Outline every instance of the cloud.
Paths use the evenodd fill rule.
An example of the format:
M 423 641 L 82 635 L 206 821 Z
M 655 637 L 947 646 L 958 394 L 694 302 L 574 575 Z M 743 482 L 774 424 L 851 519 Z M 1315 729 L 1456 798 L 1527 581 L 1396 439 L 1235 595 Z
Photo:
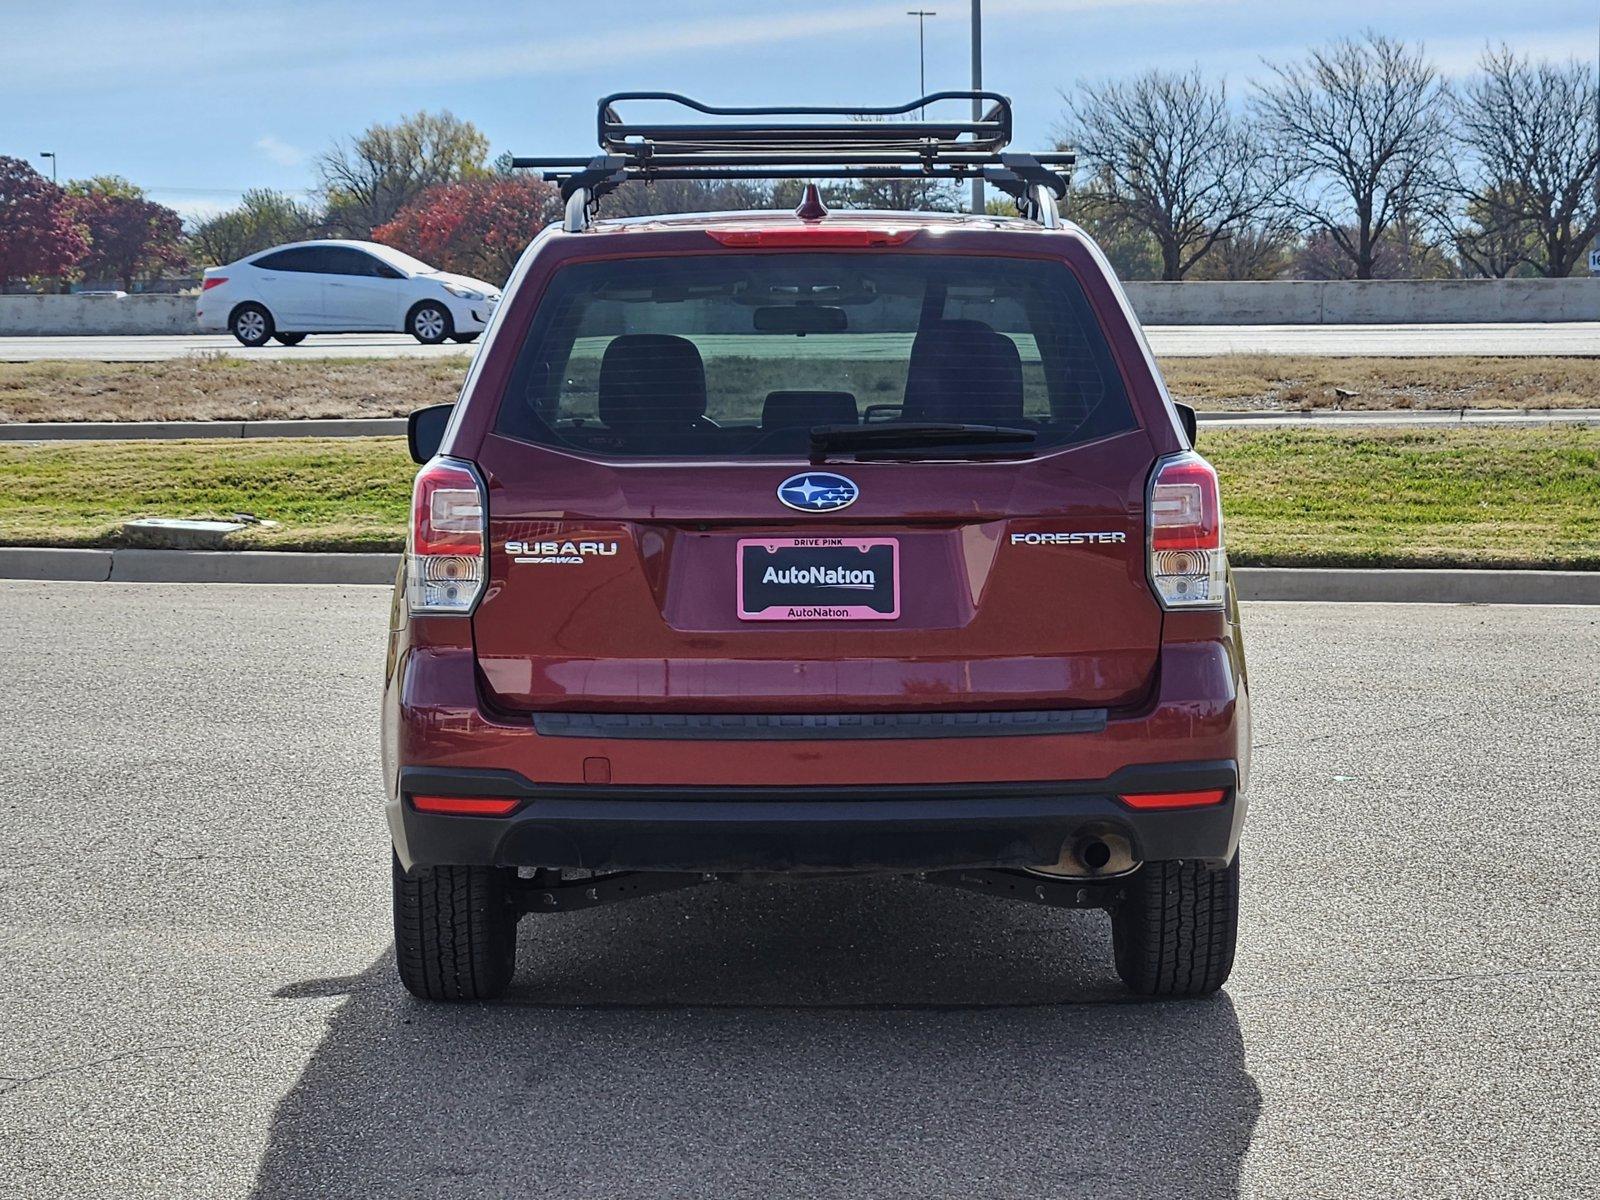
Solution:
M 285 167 L 295 167 L 303 164 L 307 157 L 306 151 L 287 143 L 271 134 L 266 134 L 255 141 L 255 147 L 273 162 Z
M 905 21 L 902 6 L 842 7 L 623 27 L 608 27 L 602 32 L 430 54 L 374 59 L 352 69 L 341 63 L 340 74 L 345 81 L 357 74 L 370 83 L 402 76 L 414 81 L 482 80 L 540 73 L 563 73 L 689 53 L 841 36 L 896 26 Z M 1164 7 L 1219 7 L 1232 0 L 1212 0 L 1202 5 L 1190 0 L 992 0 L 985 10 L 986 18 L 1017 18 L 1049 13 L 1072 13 Z

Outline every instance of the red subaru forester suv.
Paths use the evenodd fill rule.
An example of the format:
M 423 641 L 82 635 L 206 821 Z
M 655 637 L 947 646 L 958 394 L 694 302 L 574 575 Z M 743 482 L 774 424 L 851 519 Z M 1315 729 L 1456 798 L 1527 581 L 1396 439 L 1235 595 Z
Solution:
M 1251 724 L 1245 666 L 1213 468 L 1193 450 L 1193 413 L 1171 401 L 1120 286 L 1092 240 L 1056 215 L 1066 155 L 1006 155 L 1010 106 L 990 93 L 943 94 L 894 110 L 727 110 L 636 92 L 602 100 L 600 157 L 538 162 L 568 197 L 566 220 L 540 234 L 518 264 L 456 404 L 414 414 L 410 440 L 421 467 L 390 629 L 383 731 L 399 974 L 411 992 L 439 1001 L 492 998 L 512 980 L 518 920 L 694 884 L 788 874 L 894 873 L 1036 903 L 1109 910 L 1119 976 L 1140 995 L 1201 995 L 1221 986 L 1232 966 Z M 967 180 L 978 176 L 1016 198 L 1020 216 L 828 210 L 810 186 L 799 209 L 592 221 L 598 199 L 623 181 L 691 178 Z M 618 104 L 682 102 L 715 119 L 695 126 L 624 122 Z M 969 122 L 911 115 L 951 96 L 994 104 Z

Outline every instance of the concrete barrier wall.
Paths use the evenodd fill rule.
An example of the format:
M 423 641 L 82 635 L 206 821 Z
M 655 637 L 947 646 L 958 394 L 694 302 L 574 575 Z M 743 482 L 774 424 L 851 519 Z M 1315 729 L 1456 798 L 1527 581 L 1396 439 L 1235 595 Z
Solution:
M 1125 285 L 1130 300 L 1144 325 L 1252 325 L 1495 323 L 1600 321 L 1600 278 L 1557 279 L 1204 282 L 1130 282 Z
M 1490 323 L 1600 321 L 1600 279 L 1573 278 L 1554 280 L 1167 282 L 1130 282 L 1126 286 L 1132 304 L 1145 325 L 1256 325 Z M 0 336 L 195 334 L 194 296 L 134 295 L 120 298 L 65 295 L 25 296 L 0 296 Z
M 72 336 L 95 335 L 197 334 L 194 295 L 130 295 L 123 297 L 87 297 L 75 295 L 0 295 L 0 336 Z

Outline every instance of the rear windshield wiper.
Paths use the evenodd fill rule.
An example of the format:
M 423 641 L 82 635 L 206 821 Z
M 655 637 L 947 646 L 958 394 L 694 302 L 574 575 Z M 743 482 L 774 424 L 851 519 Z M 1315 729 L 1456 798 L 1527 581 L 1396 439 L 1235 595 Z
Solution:
M 913 422 L 887 422 L 880 425 L 826 425 L 812 428 L 810 436 L 811 460 L 819 462 L 833 452 L 885 452 L 947 447 L 977 447 L 1026 446 L 1036 441 L 1036 433 L 1030 429 L 984 424 Z

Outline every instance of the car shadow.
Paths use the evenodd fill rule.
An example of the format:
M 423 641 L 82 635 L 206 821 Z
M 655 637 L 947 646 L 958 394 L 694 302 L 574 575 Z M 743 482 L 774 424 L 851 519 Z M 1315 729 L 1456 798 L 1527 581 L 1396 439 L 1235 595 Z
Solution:
M 1197 1002 L 1132 1003 L 1112 975 L 1105 916 L 1008 903 L 899 879 L 704 887 L 583 913 L 529 918 L 520 931 L 518 984 L 501 1004 L 457 1007 L 417 1003 L 399 988 L 390 953 L 349 979 L 309 980 L 279 990 L 283 999 L 345 994 L 318 1049 L 274 1115 L 255 1196 L 721 1195 L 1235 1196 L 1260 1105 L 1233 1008 L 1225 994 Z

